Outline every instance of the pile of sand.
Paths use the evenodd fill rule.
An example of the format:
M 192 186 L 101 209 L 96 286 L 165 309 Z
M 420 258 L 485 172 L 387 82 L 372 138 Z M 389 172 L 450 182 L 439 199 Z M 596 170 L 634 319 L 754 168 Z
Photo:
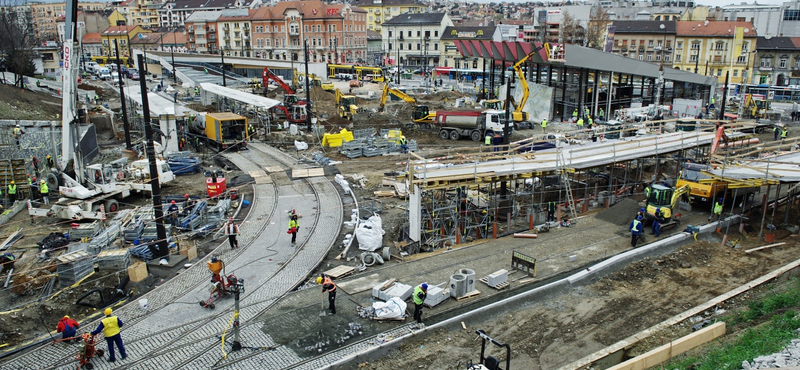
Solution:
M 630 223 L 637 214 L 637 213 L 641 207 L 640 203 L 630 198 L 626 198 L 608 209 L 602 211 L 596 215 L 596 218 L 617 225 L 624 225 Z

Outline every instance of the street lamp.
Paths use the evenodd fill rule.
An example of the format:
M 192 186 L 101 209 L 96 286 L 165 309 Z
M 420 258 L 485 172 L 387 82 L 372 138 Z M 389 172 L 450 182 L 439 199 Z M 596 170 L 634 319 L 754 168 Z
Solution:
M 173 36 L 173 43 L 170 47 L 171 55 L 171 63 L 172 67 L 173 83 L 177 84 L 176 70 L 175 63 L 174 54 L 174 50 L 176 43 L 176 37 L 175 35 L 177 28 L 173 26 L 172 34 Z M 162 43 L 163 45 L 163 40 Z
M 224 57 L 225 51 L 225 46 L 221 46 L 220 48 L 221 66 L 223 82 L 223 86 L 225 87 L 227 86 L 226 82 L 225 67 Z
M 666 27 L 664 24 L 660 24 L 659 27 L 664 33 L 663 39 L 660 52 L 661 54 L 659 70 L 659 75 L 657 83 L 657 88 L 655 104 L 656 104 L 656 114 L 659 115 L 659 108 L 661 104 L 661 90 L 664 83 L 664 62 L 665 54 L 664 49 L 666 42 Z

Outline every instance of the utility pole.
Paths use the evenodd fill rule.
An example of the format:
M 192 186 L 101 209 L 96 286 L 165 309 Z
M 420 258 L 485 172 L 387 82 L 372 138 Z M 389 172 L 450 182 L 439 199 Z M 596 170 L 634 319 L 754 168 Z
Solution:
M 511 105 L 511 79 L 510 77 L 506 84 L 507 88 L 506 90 L 505 113 L 505 117 L 503 131 L 504 134 L 503 139 L 503 144 L 509 144 L 510 130 L 510 126 L 509 128 L 510 123 L 511 111 L 510 113 Z
M 723 94 L 722 99 L 720 103 L 720 112 L 718 117 L 719 121 L 724 119 L 725 108 L 727 95 L 729 78 L 730 71 L 726 71 L 726 75 L 725 80 Z
M 140 87 L 142 98 L 142 104 L 144 119 L 144 123 L 146 150 L 146 154 L 148 158 L 149 166 L 151 191 L 157 231 L 157 249 L 153 251 L 157 258 L 169 259 L 169 253 L 164 222 L 163 205 L 161 199 L 159 179 L 153 140 L 153 133 L 151 125 L 149 106 L 148 91 L 145 78 L 140 78 Z M 143 55 L 137 55 L 138 62 L 141 76 L 144 76 L 144 59 Z
M 221 66 L 223 82 L 223 86 L 225 87 L 227 86 L 226 81 L 225 69 L 224 54 L 224 47 L 221 47 L 220 50 L 221 61 L 222 65 Z
M 172 67 L 173 83 L 177 85 L 177 80 L 175 63 L 174 54 L 174 48 L 176 44 L 175 29 L 172 30 L 173 39 L 173 43 L 170 47 L 171 55 L 171 63 Z M 163 46 L 163 41 L 162 44 Z
M 310 83 L 311 75 L 308 68 L 308 42 L 307 38 L 304 42 L 304 61 L 306 78 L 305 79 L 306 100 L 307 102 L 306 121 L 307 129 L 309 133 L 312 131 L 312 123 L 311 118 L 312 106 L 312 102 L 310 98 Z
M 126 148 L 130 150 L 132 148 L 130 136 L 130 128 L 127 113 L 124 90 L 123 87 L 123 79 L 121 71 L 121 63 L 119 55 L 118 41 L 115 38 L 114 43 L 116 54 L 116 62 L 118 74 L 119 94 L 120 92 L 122 114 Z

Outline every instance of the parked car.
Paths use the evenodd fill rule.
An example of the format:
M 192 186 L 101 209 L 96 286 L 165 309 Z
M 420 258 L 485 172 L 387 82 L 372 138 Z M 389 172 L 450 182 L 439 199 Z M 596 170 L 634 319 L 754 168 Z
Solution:
M 116 71 L 114 71 L 110 73 L 112 81 L 118 81 L 119 77 L 119 73 Z
M 132 80 L 138 81 L 140 77 L 138 72 L 136 71 L 130 71 L 129 74 L 129 78 Z

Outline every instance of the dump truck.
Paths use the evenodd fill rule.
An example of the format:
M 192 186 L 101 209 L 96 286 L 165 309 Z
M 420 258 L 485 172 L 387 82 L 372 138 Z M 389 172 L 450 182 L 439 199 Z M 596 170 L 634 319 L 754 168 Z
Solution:
M 209 144 L 215 146 L 220 150 L 224 150 L 234 146 L 240 145 L 245 146 L 246 142 L 249 138 L 247 118 L 240 115 L 228 112 L 221 113 L 208 113 L 205 117 L 205 136 Z
M 437 111 L 434 126 L 438 128 L 439 132 L 439 137 L 443 139 L 457 140 L 463 137 L 468 137 L 475 141 L 482 141 L 486 135 L 503 135 L 504 122 L 506 120 L 504 111 L 496 110 L 487 110 L 482 112 L 474 111 Z

